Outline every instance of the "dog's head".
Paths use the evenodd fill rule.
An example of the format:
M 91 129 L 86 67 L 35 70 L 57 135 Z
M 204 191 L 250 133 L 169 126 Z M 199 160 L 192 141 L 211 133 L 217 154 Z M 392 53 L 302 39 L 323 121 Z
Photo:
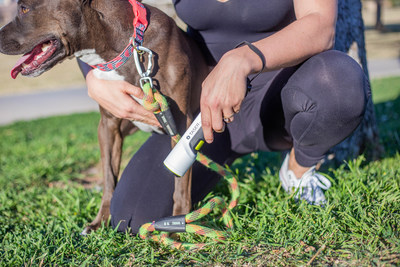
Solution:
M 82 13 L 84 5 L 89 5 L 90 0 L 19 0 L 17 6 L 18 10 L 15 19 L 0 29 L 0 52 L 6 54 L 13 55 L 24 54 L 12 69 L 11 75 L 14 79 L 20 73 L 25 76 L 36 77 L 67 57 L 72 55 L 77 45 L 76 40 L 84 39 L 83 32 L 85 32 Z

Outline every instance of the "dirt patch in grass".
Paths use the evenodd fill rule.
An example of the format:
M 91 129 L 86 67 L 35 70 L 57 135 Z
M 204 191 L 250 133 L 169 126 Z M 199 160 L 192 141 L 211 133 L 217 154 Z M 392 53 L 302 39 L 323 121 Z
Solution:
M 79 179 L 75 179 L 74 181 L 81 185 L 86 189 L 91 189 L 96 188 L 101 189 L 103 185 L 103 181 L 101 171 L 101 165 L 100 163 L 90 168 L 82 173 L 83 177 L 84 178 Z
M 100 171 L 101 167 L 100 163 L 97 165 L 92 167 L 86 170 L 81 173 L 82 177 L 76 178 L 66 181 L 54 181 L 49 183 L 48 186 L 51 188 L 59 188 L 64 189 L 70 187 L 82 186 L 83 188 L 88 189 L 95 189 L 99 191 L 103 190 L 102 189 L 103 183 L 102 175 Z

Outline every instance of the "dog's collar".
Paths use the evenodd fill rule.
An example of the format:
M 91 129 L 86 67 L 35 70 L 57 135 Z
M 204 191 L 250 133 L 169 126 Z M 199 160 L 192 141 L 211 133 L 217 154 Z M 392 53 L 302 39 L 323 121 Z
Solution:
M 134 18 L 133 24 L 134 30 L 133 36 L 130 39 L 129 43 L 125 49 L 117 57 L 110 61 L 102 64 L 93 65 L 92 67 L 98 69 L 102 71 L 110 71 L 115 70 L 124 65 L 133 54 L 134 50 L 137 47 L 142 45 L 143 41 L 144 33 L 147 28 L 148 24 L 147 17 L 147 11 L 145 7 L 139 2 L 134 0 L 129 0 L 129 1 L 133 8 Z

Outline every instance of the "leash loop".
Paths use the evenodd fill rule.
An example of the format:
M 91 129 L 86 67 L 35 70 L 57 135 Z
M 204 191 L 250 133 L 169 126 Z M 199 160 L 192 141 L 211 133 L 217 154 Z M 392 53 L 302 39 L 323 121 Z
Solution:
M 144 94 L 143 101 L 143 105 L 147 110 L 152 111 L 166 133 L 171 136 L 174 136 L 178 134 L 176 125 L 174 120 L 166 98 L 153 86 L 153 81 L 150 75 L 152 71 L 153 65 L 152 59 L 153 57 L 153 52 L 149 49 L 145 47 L 141 46 L 136 46 L 133 53 L 134 55 L 135 64 L 137 71 L 140 76 L 140 86 Z M 142 68 L 142 61 L 139 59 L 142 58 L 145 53 L 148 54 L 148 62 L 147 69 L 144 71 Z

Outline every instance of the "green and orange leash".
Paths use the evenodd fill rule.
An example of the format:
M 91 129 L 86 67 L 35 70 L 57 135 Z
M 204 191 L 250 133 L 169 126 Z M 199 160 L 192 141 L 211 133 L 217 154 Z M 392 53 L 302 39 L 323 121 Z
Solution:
M 228 229 L 233 228 L 233 220 L 231 215 L 231 211 L 237 204 L 239 196 L 239 190 L 237 180 L 229 170 L 216 163 L 206 156 L 198 152 L 196 160 L 203 165 L 219 174 L 229 183 L 232 196 L 228 205 L 222 197 L 214 197 L 209 200 L 200 208 L 186 215 L 168 217 L 142 225 L 139 230 L 139 235 L 142 239 L 155 241 L 176 249 L 198 249 L 204 247 L 205 243 L 196 244 L 177 241 L 171 237 L 171 233 L 182 232 L 191 233 L 208 237 L 217 240 L 225 240 L 228 236 L 227 232 L 213 229 L 203 225 L 199 225 L 194 223 L 217 209 L 222 210 L 222 218 L 225 225 Z M 170 120 L 170 113 L 167 100 L 157 89 L 153 88 L 151 78 L 142 76 L 140 85 L 144 93 L 143 102 L 143 106 L 148 110 L 152 111 L 160 122 L 164 129 L 176 128 Z M 180 138 L 179 134 L 175 134 L 171 137 L 174 141 L 178 142 Z
M 176 249 L 185 249 L 189 250 L 203 248 L 206 244 L 204 243 L 196 244 L 177 241 L 171 237 L 171 232 L 162 231 L 166 228 L 173 229 L 174 232 L 181 232 L 192 233 L 208 237 L 217 240 L 225 240 L 228 236 L 227 232 L 217 230 L 201 225 L 192 223 L 204 217 L 216 209 L 222 209 L 222 216 L 225 226 L 229 229 L 233 229 L 233 220 L 230 212 L 237 204 L 239 196 L 239 190 L 237 181 L 231 172 L 202 154 L 199 152 L 196 160 L 205 166 L 215 171 L 227 180 L 230 186 L 232 196 L 229 204 L 228 205 L 222 197 L 214 197 L 207 201 L 207 203 L 200 208 L 184 216 L 176 216 L 170 217 L 142 225 L 139 231 L 139 236 L 143 239 L 149 239 L 163 244 Z M 167 225 L 173 227 L 164 227 Z M 174 225 L 178 227 L 173 228 Z M 158 233 L 153 232 L 158 231 Z

